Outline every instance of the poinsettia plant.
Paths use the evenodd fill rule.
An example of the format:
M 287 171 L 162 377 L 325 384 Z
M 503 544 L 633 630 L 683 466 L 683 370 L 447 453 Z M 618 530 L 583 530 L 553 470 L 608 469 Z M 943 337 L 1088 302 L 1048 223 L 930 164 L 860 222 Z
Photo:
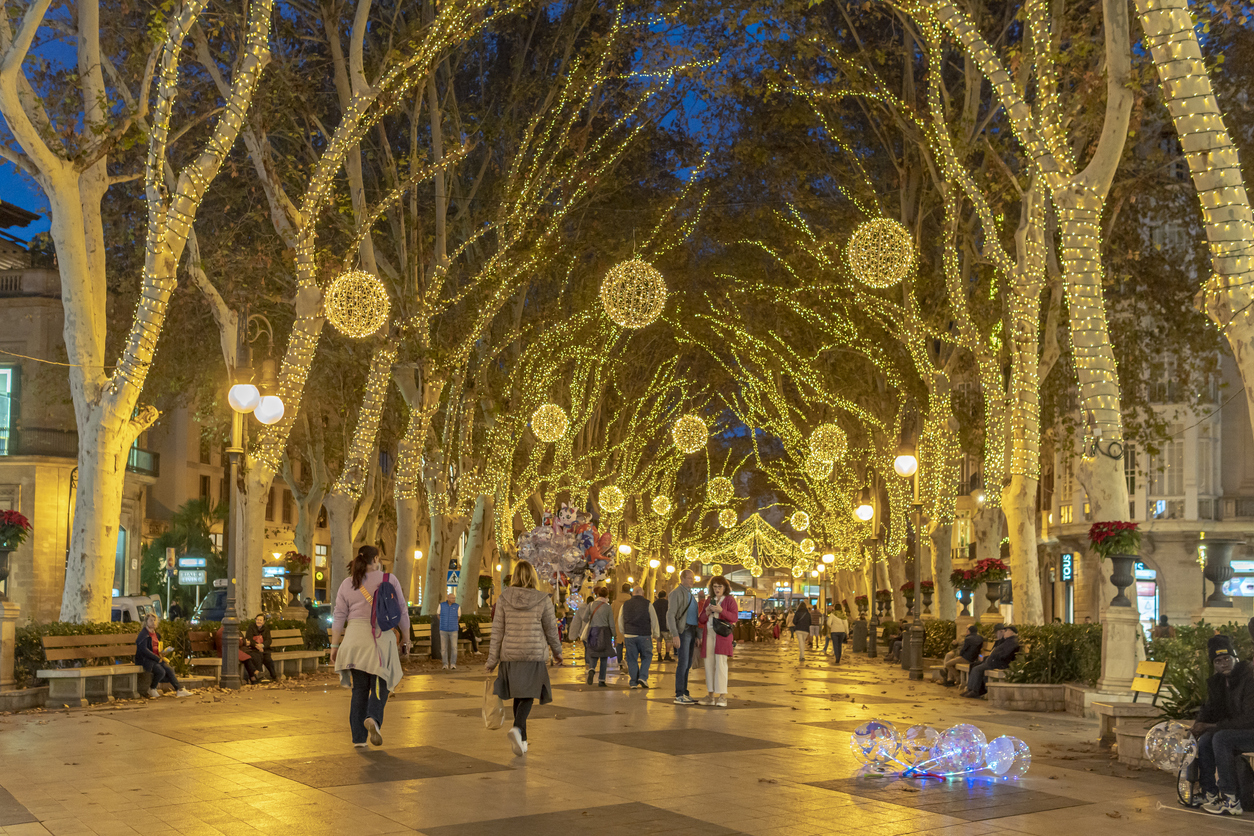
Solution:
M 997 558 L 988 558 L 977 562 L 973 568 L 978 582 L 983 583 L 997 583 L 1009 577 L 1009 567 L 1001 560 Z
M 308 570 L 311 564 L 311 560 L 309 556 L 294 550 L 290 550 L 284 554 L 285 568 L 289 574 L 303 574 Z
M 867 595 L 857 595 L 854 600 L 856 605 L 860 607 L 864 607 L 868 604 L 869 600 Z
M 1140 532 L 1135 522 L 1106 521 L 1094 523 L 1089 529 L 1089 539 L 1091 547 L 1103 560 L 1115 554 L 1134 555 L 1139 553 Z
M 956 589 L 967 591 L 974 590 L 978 585 L 980 581 L 972 569 L 956 569 L 951 572 L 950 579 L 951 585 Z
M 891 590 L 885 589 L 878 589 L 875 593 L 875 597 L 877 601 L 892 601 L 892 594 Z
M 930 580 L 924 580 L 920 582 L 920 587 L 923 593 L 932 593 L 934 590 L 934 581 Z
M 28 519 L 18 511 L 7 510 L 0 513 L 0 548 L 14 549 L 21 545 L 25 540 L 32 527 Z
M 905 597 L 910 598 L 914 596 L 915 590 L 915 586 L 914 581 L 908 581 L 899 587 L 899 590 L 903 593 Z
M 848 600 L 844 598 L 841 602 L 840 606 L 843 611 L 847 613 L 850 612 L 850 606 Z

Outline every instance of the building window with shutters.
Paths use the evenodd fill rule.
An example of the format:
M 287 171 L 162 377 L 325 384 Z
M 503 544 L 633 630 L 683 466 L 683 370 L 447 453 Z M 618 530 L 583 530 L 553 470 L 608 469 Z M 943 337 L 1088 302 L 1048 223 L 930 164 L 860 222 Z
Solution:
M 201 475 L 199 478 L 199 498 L 207 502 L 211 502 L 211 477 L 207 475 Z
M 273 522 L 275 509 L 274 508 L 274 489 L 272 488 L 268 491 L 265 515 L 265 520 L 269 522 Z
M 1162 444 L 1159 453 L 1151 457 L 1149 478 L 1150 516 L 1154 519 L 1184 519 L 1184 427 L 1180 424 L 1171 424 L 1169 438 Z
M 283 496 L 282 503 L 281 520 L 284 525 L 291 525 L 293 516 L 293 504 L 291 492 L 285 489 L 281 491 Z

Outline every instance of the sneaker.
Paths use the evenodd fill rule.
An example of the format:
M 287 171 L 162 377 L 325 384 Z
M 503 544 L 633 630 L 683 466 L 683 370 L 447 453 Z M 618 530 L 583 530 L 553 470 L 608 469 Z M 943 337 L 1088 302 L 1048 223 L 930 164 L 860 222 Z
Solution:
M 451 670 L 457 670 L 457 666 L 454 664 L 452 665 L 451 666 Z
M 362 742 L 360 743 L 353 743 L 354 747 L 358 749 L 367 749 L 369 746 L 368 742 Z
M 595 670 L 589 670 L 586 676 L 586 685 L 592 685 L 595 677 Z
M 369 742 L 375 746 L 382 746 L 383 740 L 380 730 L 376 722 L 373 718 L 368 717 L 362 722 L 367 731 L 369 736 Z
M 1206 803 L 1214 804 L 1219 802 L 1220 798 L 1219 793 L 1205 793 L 1199 790 L 1192 795 L 1190 803 L 1183 805 L 1192 808 L 1200 808 Z
M 446 664 L 443 664 L 445 665 L 442 665 L 442 670 L 448 670 L 449 668 L 450 667 Z
M 638 687 L 641 689 L 647 690 L 651 688 L 646 682 L 642 681 L 638 683 Z
M 1243 812 L 1239 799 L 1236 795 L 1222 794 L 1217 797 L 1204 803 L 1201 808 L 1206 812 L 1217 815 L 1224 815 L 1241 816 Z
M 175 696 L 180 698 L 187 697 L 193 695 L 186 688 L 182 688 L 175 693 Z
M 160 690 L 153 688 L 149 690 L 149 698 L 156 699 L 160 697 Z
M 607 684 L 608 683 L 604 680 L 599 680 L 597 684 L 598 684 L 599 687 L 608 687 Z
M 507 735 L 512 750 L 516 757 L 524 754 L 526 750 L 525 743 L 522 739 L 520 730 L 516 727 L 513 727 L 508 730 Z
M 727 707 L 728 703 L 726 697 L 719 697 L 714 704 L 718 707 Z
M 711 706 L 715 705 L 716 701 L 714 697 L 708 695 L 698 700 L 696 704 L 704 706 Z
M 680 705 L 694 705 L 697 703 L 692 698 L 687 695 L 680 695 L 675 697 L 674 703 Z

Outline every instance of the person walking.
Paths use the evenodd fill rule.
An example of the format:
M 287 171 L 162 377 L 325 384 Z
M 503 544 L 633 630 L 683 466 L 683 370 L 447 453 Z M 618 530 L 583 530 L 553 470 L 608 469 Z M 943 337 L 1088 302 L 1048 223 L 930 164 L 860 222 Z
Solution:
M 600 687 L 607 687 L 606 678 L 609 657 L 614 653 L 612 641 L 612 610 L 608 600 L 608 587 L 602 586 L 595 590 L 596 599 L 589 605 L 588 622 L 588 638 L 586 644 L 586 653 L 589 667 L 586 676 L 586 684 L 592 685 L 599 664 L 599 678 L 598 683 Z
M 827 623 L 828 635 L 822 652 L 826 654 L 828 645 L 834 645 L 834 664 L 839 664 L 842 658 L 844 642 L 847 640 L 849 627 L 840 610 L 833 607 L 827 615 Z
M 804 663 L 806 644 L 810 636 L 811 614 L 805 602 L 801 601 L 798 605 L 796 612 L 792 614 L 792 621 L 791 628 L 793 637 L 797 645 L 799 656 L 799 663 Z
M 821 631 L 825 626 L 825 617 L 822 608 L 816 606 L 811 612 L 810 637 L 809 647 L 816 651 L 819 650 L 819 640 Z
M 444 601 L 439 604 L 438 624 L 440 637 L 440 649 L 443 670 L 456 670 L 458 649 L 460 608 L 456 601 L 456 594 L 450 591 Z
M 617 629 L 624 638 L 626 660 L 629 673 L 629 688 L 649 689 L 648 677 L 653 655 L 653 644 L 660 636 L 660 630 L 655 609 L 645 596 L 642 587 L 636 586 L 631 589 L 632 595 L 619 610 Z
M 173 669 L 163 658 L 158 629 L 158 616 L 150 612 L 144 619 L 136 640 L 135 664 L 141 667 L 151 675 L 149 698 L 157 698 L 161 695 L 159 687 L 162 682 L 168 683 L 174 688 L 176 697 L 191 696 L 190 692 L 181 685 Z
M 1175 627 L 1169 624 L 1168 616 L 1162 615 L 1159 620 L 1159 623 L 1151 630 L 1151 639 L 1159 639 L 1176 638 L 1176 631 Z
M 491 640 L 485 668 L 488 673 L 500 667 L 492 690 L 501 700 L 513 700 L 513 725 L 506 733 L 515 756 L 521 756 L 528 751 L 527 719 L 536 699 L 543 705 L 553 701 L 547 662 L 550 655 L 561 666 L 563 653 L 553 603 L 549 595 L 538 589 L 538 575 L 530 562 L 523 560 L 515 564 L 511 586 L 501 591 L 494 617 Z
M 619 629 L 619 615 L 624 604 L 632 595 L 632 585 L 624 583 L 611 604 L 612 612 L 612 627 L 614 631 L 615 649 L 614 655 L 616 656 L 618 668 L 618 677 L 627 676 L 627 667 L 625 661 L 625 637 Z
M 781 627 L 779 617 L 776 616 L 772 618 L 772 630 L 773 638 L 777 643 L 780 637 Z
M 244 637 L 247 651 L 252 659 L 254 669 L 259 672 L 263 666 L 270 677 L 271 681 L 278 681 L 278 677 L 275 671 L 271 649 L 271 632 L 263 613 L 258 613 L 247 628 Z
M 674 704 L 693 705 L 697 702 L 691 698 L 688 689 L 688 681 L 699 629 L 699 607 L 692 591 L 695 575 L 689 568 L 681 571 L 679 583 L 667 596 L 668 603 L 666 615 L 667 630 L 672 636 L 671 642 L 676 652 L 675 694 Z
M 594 600 L 594 596 L 588 595 L 584 603 L 574 612 L 568 629 L 568 633 L 572 646 L 577 642 L 583 643 L 585 665 L 591 667 L 591 662 L 588 649 L 588 642 L 582 640 L 582 631 L 588 619 L 589 609 Z
M 341 685 L 352 689 L 349 715 L 350 735 L 355 748 L 367 748 L 367 739 L 373 746 L 382 746 L 381 729 L 388 695 L 395 691 L 403 675 L 400 657 L 409 651 L 410 622 L 403 592 L 395 576 L 382 572 L 376 546 L 362 545 L 348 567 L 349 575 L 339 586 L 334 604 L 330 658 L 334 669 L 340 676 Z M 400 637 L 393 630 L 377 634 L 371 622 L 374 602 L 383 583 L 389 583 L 400 603 Z
M 667 628 L 666 616 L 669 604 L 666 591 L 658 591 L 653 605 L 657 622 L 661 629 L 657 644 L 657 652 L 656 657 L 659 661 L 671 661 L 671 636 Z
M 731 628 L 738 622 L 738 608 L 734 597 L 730 593 L 730 585 L 722 575 L 711 578 L 708 588 L 708 596 L 702 601 L 698 621 L 701 631 L 701 651 L 705 664 L 707 696 L 697 702 L 702 705 L 727 706 L 729 660 L 733 656 L 734 644 Z M 726 636 L 719 632 L 721 621 L 727 630 Z

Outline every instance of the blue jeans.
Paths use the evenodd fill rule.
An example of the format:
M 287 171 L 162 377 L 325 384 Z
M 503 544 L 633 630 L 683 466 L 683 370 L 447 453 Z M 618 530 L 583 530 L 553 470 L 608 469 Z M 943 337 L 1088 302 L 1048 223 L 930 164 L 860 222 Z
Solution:
M 384 710 L 389 694 L 384 679 L 355 669 L 350 671 L 353 685 L 350 707 L 350 729 L 353 743 L 367 743 L 368 734 L 364 726 L 364 720 L 368 717 L 373 719 L 378 727 L 382 727 Z
M 1254 729 L 1225 729 L 1206 732 L 1198 741 L 1198 760 L 1200 775 L 1199 779 L 1203 792 L 1210 793 L 1218 792 L 1230 795 L 1238 795 L 1237 770 L 1244 760 L 1240 756 L 1245 752 L 1254 751 Z
M 841 660 L 843 651 L 843 645 L 846 639 L 846 633 L 834 633 L 828 635 L 828 641 L 832 642 L 835 648 L 834 655 L 834 662 L 838 664 Z M 824 651 L 826 653 L 826 646 Z
M 630 677 L 630 685 L 634 685 L 638 682 L 647 683 L 653 652 L 651 636 L 627 636 L 625 640 L 625 650 L 626 660 Z
M 692 658 L 697 637 L 697 627 L 688 624 L 679 635 L 680 643 L 676 656 L 677 660 L 675 679 L 675 696 L 688 695 L 688 679 Z

